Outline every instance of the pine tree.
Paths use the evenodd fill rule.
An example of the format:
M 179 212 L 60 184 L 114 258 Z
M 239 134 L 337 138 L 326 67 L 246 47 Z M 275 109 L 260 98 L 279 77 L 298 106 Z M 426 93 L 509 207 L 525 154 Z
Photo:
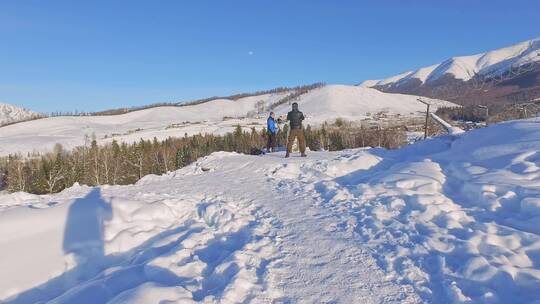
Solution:
M 187 165 L 191 162 L 191 152 L 189 147 L 187 146 L 183 146 L 177 151 L 176 156 L 176 167 L 179 168 L 183 167 Z

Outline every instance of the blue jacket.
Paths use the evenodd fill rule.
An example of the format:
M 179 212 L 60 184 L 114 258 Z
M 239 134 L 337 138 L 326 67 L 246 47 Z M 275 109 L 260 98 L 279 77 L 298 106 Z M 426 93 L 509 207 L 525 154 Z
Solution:
M 269 132 L 273 134 L 277 134 L 278 130 L 276 123 L 276 121 L 271 117 L 269 117 L 267 121 L 267 128 Z

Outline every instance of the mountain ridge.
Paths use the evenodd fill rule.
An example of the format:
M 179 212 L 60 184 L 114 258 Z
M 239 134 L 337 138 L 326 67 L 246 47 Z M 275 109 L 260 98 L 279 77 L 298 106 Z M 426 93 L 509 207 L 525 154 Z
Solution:
M 437 64 L 409 71 L 380 80 L 366 80 L 359 84 L 360 87 L 368 87 L 377 89 L 384 92 L 418 95 L 432 98 L 448 100 L 463 105 L 486 104 L 508 104 L 529 102 L 540 98 L 540 37 L 506 47 L 469 56 L 461 56 L 453 57 Z
M 512 65 L 518 65 L 530 62 L 535 62 L 540 61 L 538 54 L 540 51 L 540 37 L 532 39 L 509 46 L 473 55 L 452 57 L 437 64 L 409 71 L 380 80 L 366 80 L 359 84 L 363 87 L 371 87 L 385 85 L 394 85 L 398 86 L 409 79 L 417 79 L 423 83 L 429 83 L 435 81 L 446 74 L 453 75 L 456 79 L 460 79 L 466 81 L 471 79 L 476 75 L 491 75 L 503 72 Z

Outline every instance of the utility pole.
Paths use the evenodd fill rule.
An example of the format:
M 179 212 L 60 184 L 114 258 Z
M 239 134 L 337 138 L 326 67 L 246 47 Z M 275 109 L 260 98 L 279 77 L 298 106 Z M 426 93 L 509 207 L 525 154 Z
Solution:
M 489 115 L 489 110 L 488 106 L 484 105 L 478 105 L 479 108 L 484 109 L 485 109 L 486 117 L 486 121 L 485 119 L 486 125 L 487 127 L 488 123 Z
M 424 139 L 426 139 L 428 135 L 428 125 L 430 113 L 430 104 L 420 99 L 416 99 L 420 102 L 426 105 L 427 106 L 425 122 L 424 135 Z

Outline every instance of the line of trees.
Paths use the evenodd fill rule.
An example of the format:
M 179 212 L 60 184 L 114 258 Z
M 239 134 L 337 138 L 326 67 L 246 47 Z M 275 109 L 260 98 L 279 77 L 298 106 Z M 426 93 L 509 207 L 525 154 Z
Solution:
M 294 87 L 278 87 L 273 89 L 256 91 L 249 93 L 242 93 L 226 96 L 216 96 L 185 102 L 168 102 L 156 103 L 148 105 L 128 108 L 121 108 L 89 113 L 79 113 L 80 116 L 86 115 L 99 116 L 105 116 L 125 114 L 126 113 L 143 110 L 151 108 L 169 106 L 189 106 L 201 104 L 218 99 L 227 99 L 235 101 L 242 98 L 267 94 L 272 94 L 281 93 L 289 91 L 298 92 L 302 92 L 300 95 L 314 88 L 319 87 L 324 85 L 324 83 L 317 83 L 309 85 L 305 85 Z
M 184 103 L 179 103 L 179 105 L 184 106 L 195 105 L 200 104 L 217 99 L 227 99 L 235 101 L 242 98 L 261 95 L 268 94 L 273 94 L 286 92 L 290 91 L 294 93 L 297 92 L 302 92 L 300 95 L 314 88 L 324 86 L 324 83 L 313 83 L 315 84 L 297 86 L 295 87 L 280 87 L 268 90 L 257 91 L 252 93 L 244 93 L 227 96 L 215 96 L 207 98 L 201 99 L 196 100 Z
M 478 122 L 487 120 L 485 109 L 481 109 L 476 106 L 464 106 L 462 107 L 442 107 L 437 109 L 436 114 L 440 117 L 447 121 L 467 121 Z
M 23 119 L 8 121 L 1 123 L 0 122 L 0 127 L 4 127 L 7 126 L 12 125 L 23 122 L 36 120 L 44 118 L 46 118 L 49 116 L 42 114 L 35 114 L 31 116 Z
M 295 100 L 299 100 L 299 97 L 315 89 L 320 88 L 326 85 L 326 84 L 321 82 L 319 83 L 314 83 L 314 84 L 297 87 L 295 88 L 293 92 L 289 94 L 272 105 L 270 108 L 272 110 L 283 104 L 289 104 L 293 101 Z
M 57 145 L 52 152 L 28 157 L 16 155 L 0 158 L 0 184 L 10 192 L 23 191 L 37 194 L 56 193 L 76 183 L 94 186 L 103 184 L 116 185 L 133 184 L 147 174 L 161 174 L 187 166 L 199 158 L 217 151 L 232 151 L 249 154 L 253 147 L 264 147 L 266 140 L 266 130 L 257 131 L 253 128 L 247 131 L 238 126 L 235 131 L 221 136 L 208 134 L 166 139 L 162 141 L 154 140 L 143 140 L 130 144 L 114 141 L 100 146 L 95 139 L 83 146 L 77 147 L 70 151 L 65 150 L 61 145 Z M 339 150 L 367 146 L 381 146 L 389 148 L 395 148 L 405 143 L 405 132 L 399 128 L 381 130 L 352 127 L 338 127 L 326 124 L 322 128 L 312 129 L 309 125 L 305 130 L 307 145 L 313 150 Z M 279 135 L 279 141 L 282 146 L 286 143 L 287 127 Z
M 497 104 L 489 105 L 489 116 L 487 116 L 486 110 L 474 105 L 459 107 L 448 107 L 439 108 L 435 113 L 447 121 L 460 121 L 483 122 L 494 123 L 517 119 L 522 119 L 536 116 L 540 109 L 540 102 L 536 103 Z

